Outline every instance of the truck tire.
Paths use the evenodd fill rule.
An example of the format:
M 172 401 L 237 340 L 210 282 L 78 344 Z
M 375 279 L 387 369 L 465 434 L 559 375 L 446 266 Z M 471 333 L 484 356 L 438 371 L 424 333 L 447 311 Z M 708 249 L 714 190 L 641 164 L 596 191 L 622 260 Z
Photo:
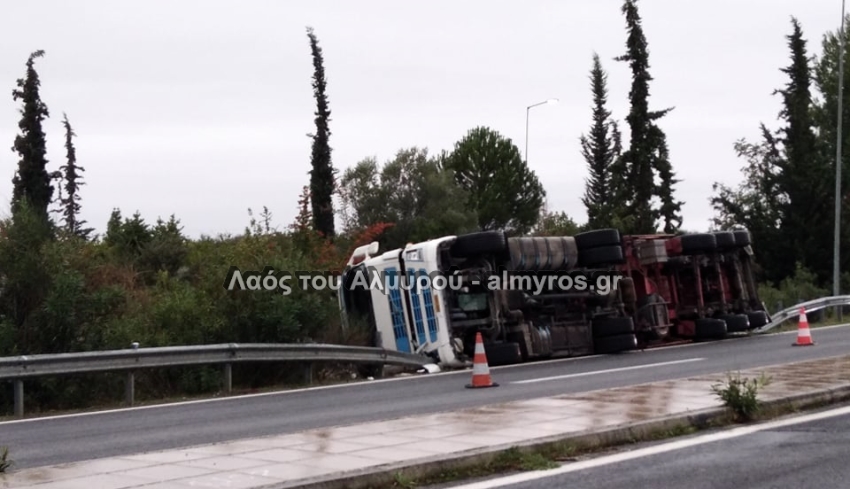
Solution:
M 618 289 L 620 290 L 622 301 L 626 304 L 632 304 L 636 305 L 637 298 L 634 281 L 631 277 L 623 277 L 617 284 Z
M 733 234 L 735 238 L 735 242 L 736 246 L 742 248 L 751 244 L 751 236 L 749 231 L 745 229 L 740 229 L 738 230 L 734 230 Z
M 769 323 L 768 314 L 764 311 L 755 311 L 747 313 L 749 324 L 751 329 L 759 328 Z
M 579 255 L 578 260 L 580 265 L 586 267 L 590 267 L 602 265 L 617 264 L 625 263 L 623 248 L 619 245 L 608 246 L 579 250 Z
M 726 231 L 713 233 L 715 238 L 716 244 L 718 249 L 728 250 L 736 247 L 736 243 L 735 236 L 732 232 Z
M 744 314 L 730 314 L 722 317 L 726 324 L 726 328 L 728 333 L 744 332 L 750 329 L 750 324 L 748 316 Z
M 725 321 L 721 319 L 709 318 L 704 318 L 695 320 L 695 338 L 699 340 L 708 339 L 719 339 L 725 337 L 727 333 L 727 325 Z
M 504 342 L 502 343 L 485 343 L 485 353 L 487 358 L 488 366 L 497 366 L 518 364 L 523 362 L 523 359 L 519 344 L 514 342 Z
M 507 237 L 504 232 L 496 231 L 485 231 L 461 235 L 456 238 L 451 248 L 452 255 L 463 258 L 476 257 L 474 256 L 489 254 L 502 256 L 506 254 L 507 250 Z
M 635 330 L 633 319 L 629 317 L 606 317 L 602 318 L 595 318 L 592 322 L 592 333 L 594 338 L 600 338 L 634 334 Z
M 717 248 L 717 242 L 714 234 L 701 233 L 699 234 L 687 234 L 680 236 L 681 248 L 683 254 L 688 255 L 707 253 L 714 252 Z
M 636 336 L 633 334 L 626 334 L 622 335 L 595 338 L 593 341 L 594 343 L 594 350 L 596 354 L 610 354 L 633 350 L 637 348 L 638 342 Z
M 575 235 L 575 239 L 579 250 L 583 250 L 587 249 L 617 245 L 618 246 L 622 244 L 620 232 L 616 229 L 611 228 L 588 231 Z

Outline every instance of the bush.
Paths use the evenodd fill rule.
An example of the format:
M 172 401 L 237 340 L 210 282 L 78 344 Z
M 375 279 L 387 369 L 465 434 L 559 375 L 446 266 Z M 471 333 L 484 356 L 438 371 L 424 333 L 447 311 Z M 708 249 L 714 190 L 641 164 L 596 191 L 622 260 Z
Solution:
M 759 295 L 769 311 L 776 312 L 803 302 L 832 295 L 830 291 L 818 285 L 816 275 L 797 263 L 794 276 L 785 279 L 777 286 L 770 284 L 760 284 L 759 289 Z M 819 311 L 809 314 L 808 321 L 813 322 L 819 322 L 823 317 L 825 312 L 829 315 L 831 311 Z
M 766 376 L 762 376 L 756 379 L 745 378 L 741 378 L 740 373 L 735 375 L 729 375 L 726 383 L 712 386 L 713 392 L 722 400 L 724 404 L 733 414 L 738 421 L 751 421 L 760 410 L 760 402 L 758 398 L 758 391 L 769 384 L 770 380 Z
M 301 290 L 294 286 L 289 296 L 276 291 L 227 291 L 223 285 L 229 269 L 260 270 L 267 266 L 292 272 L 339 271 L 351 250 L 376 238 L 389 226 L 382 224 L 353 235 L 337 237 L 332 243 L 311 230 L 307 213 L 285 232 L 255 223 L 241 236 L 204 237 L 197 240 L 186 239 L 176 218 L 148 225 L 138 213 L 126 219 L 116 209 L 103 239 L 86 240 L 76 237 L 53 234 L 23 210 L 15 219 L 0 223 L 0 356 L 129 348 L 133 341 L 144 347 L 240 342 L 287 343 L 318 341 L 366 344 L 370 335 L 359 329 L 342 331 L 336 294 L 331 290 Z M 26 403 L 29 411 L 86 407 L 95 402 L 118 402 L 121 398 L 121 375 L 98 374 L 58 379 L 48 378 L 28 382 Z M 222 383 L 221 369 L 202 367 L 139 372 L 136 377 L 138 397 L 198 394 L 218 391 Z M 245 365 L 233 370 L 234 388 L 241 382 L 253 387 L 304 377 L 277 365 Z M 1 390 L 0 406 L 11 410 L 11 391 Z

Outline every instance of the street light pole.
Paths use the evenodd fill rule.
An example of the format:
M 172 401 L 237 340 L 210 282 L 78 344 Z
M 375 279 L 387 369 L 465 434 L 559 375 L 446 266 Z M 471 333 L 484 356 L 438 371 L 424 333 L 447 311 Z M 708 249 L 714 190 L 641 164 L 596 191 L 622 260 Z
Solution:
M 843 131 L 843 94 L 844 72 L 845 42 L 845 0 L 842 0 L 842 8 L 840 36 L 838 88 L 837 99 L 837 119 L 836 152 L 835 187 L 834 257 L 833 272 L 833 295 L 837 297 L 840 293 L 840 239 L 841 207 L 842 203 L 841 194 L 842 149 Z M 842 307 L 838 306 L 838 318 L 841 318 Z
M 553 104 L 558 103 L 559 99 L 558 98 L 548 99 L 548 100 L 531 105 L 527 107 L 526 127 L 525 148 L 525 156 L 526 164 L 528 161 L 528 145 L 529 125 L 529 121 L 530 109 L 542 105 Z

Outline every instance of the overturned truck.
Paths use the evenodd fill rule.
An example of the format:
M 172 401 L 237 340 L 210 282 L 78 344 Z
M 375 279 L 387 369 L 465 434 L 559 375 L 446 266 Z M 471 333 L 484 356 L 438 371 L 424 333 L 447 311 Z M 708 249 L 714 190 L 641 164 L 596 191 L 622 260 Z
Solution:
M 371 344 L 391 350 L 427 355 L 444 368 L 467 367 L 473 358 L 476 333 L 481 333 L 490 365 L 503 365 L 553 357 L 615 353 L 678 341 L 719 339 L 765 325 L 771 320 L 759 296 L 753 273 L 754 263 L 749 231 L 743 229 L 711 233 L 674 235 L 621 235 L 617 229 L 601 229 L 570 236 L 546 237 L 507 237 L 503 232 L 485 232 L 443 237 L 381 253 L 376 242 L 356 249 L 350 258 L 340 282 L 339 299 L 344 325 L 365 324 L 372 335 Z

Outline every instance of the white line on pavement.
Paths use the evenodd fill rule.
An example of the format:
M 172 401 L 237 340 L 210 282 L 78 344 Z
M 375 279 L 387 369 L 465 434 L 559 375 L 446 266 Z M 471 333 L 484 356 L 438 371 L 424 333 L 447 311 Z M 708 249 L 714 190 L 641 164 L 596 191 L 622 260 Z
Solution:
M 762 431 L 770 430 L 850 414 L 850 406 L 827 411 L 756 425 L 736 428 L 713 434 L 709 434 L 626 452 L 568 464 L 556 469 L 523 473 L 511 476 L 464 485 L 454 486 L 450 489 L 489 489 L 539 480 L 582 470 L 589 469 L 668 452 L 748 435 Z
M 513 384 L 525 384 L 541 382 L 587 376 L 604 374 L 617 372 L 644 369 L 665 366 L 702 361 L 706 358 L 694 358 L 657 363 L 638 365 L 634 366 L 592 371 L 540 378 L 523 380 L 511 382 Z

